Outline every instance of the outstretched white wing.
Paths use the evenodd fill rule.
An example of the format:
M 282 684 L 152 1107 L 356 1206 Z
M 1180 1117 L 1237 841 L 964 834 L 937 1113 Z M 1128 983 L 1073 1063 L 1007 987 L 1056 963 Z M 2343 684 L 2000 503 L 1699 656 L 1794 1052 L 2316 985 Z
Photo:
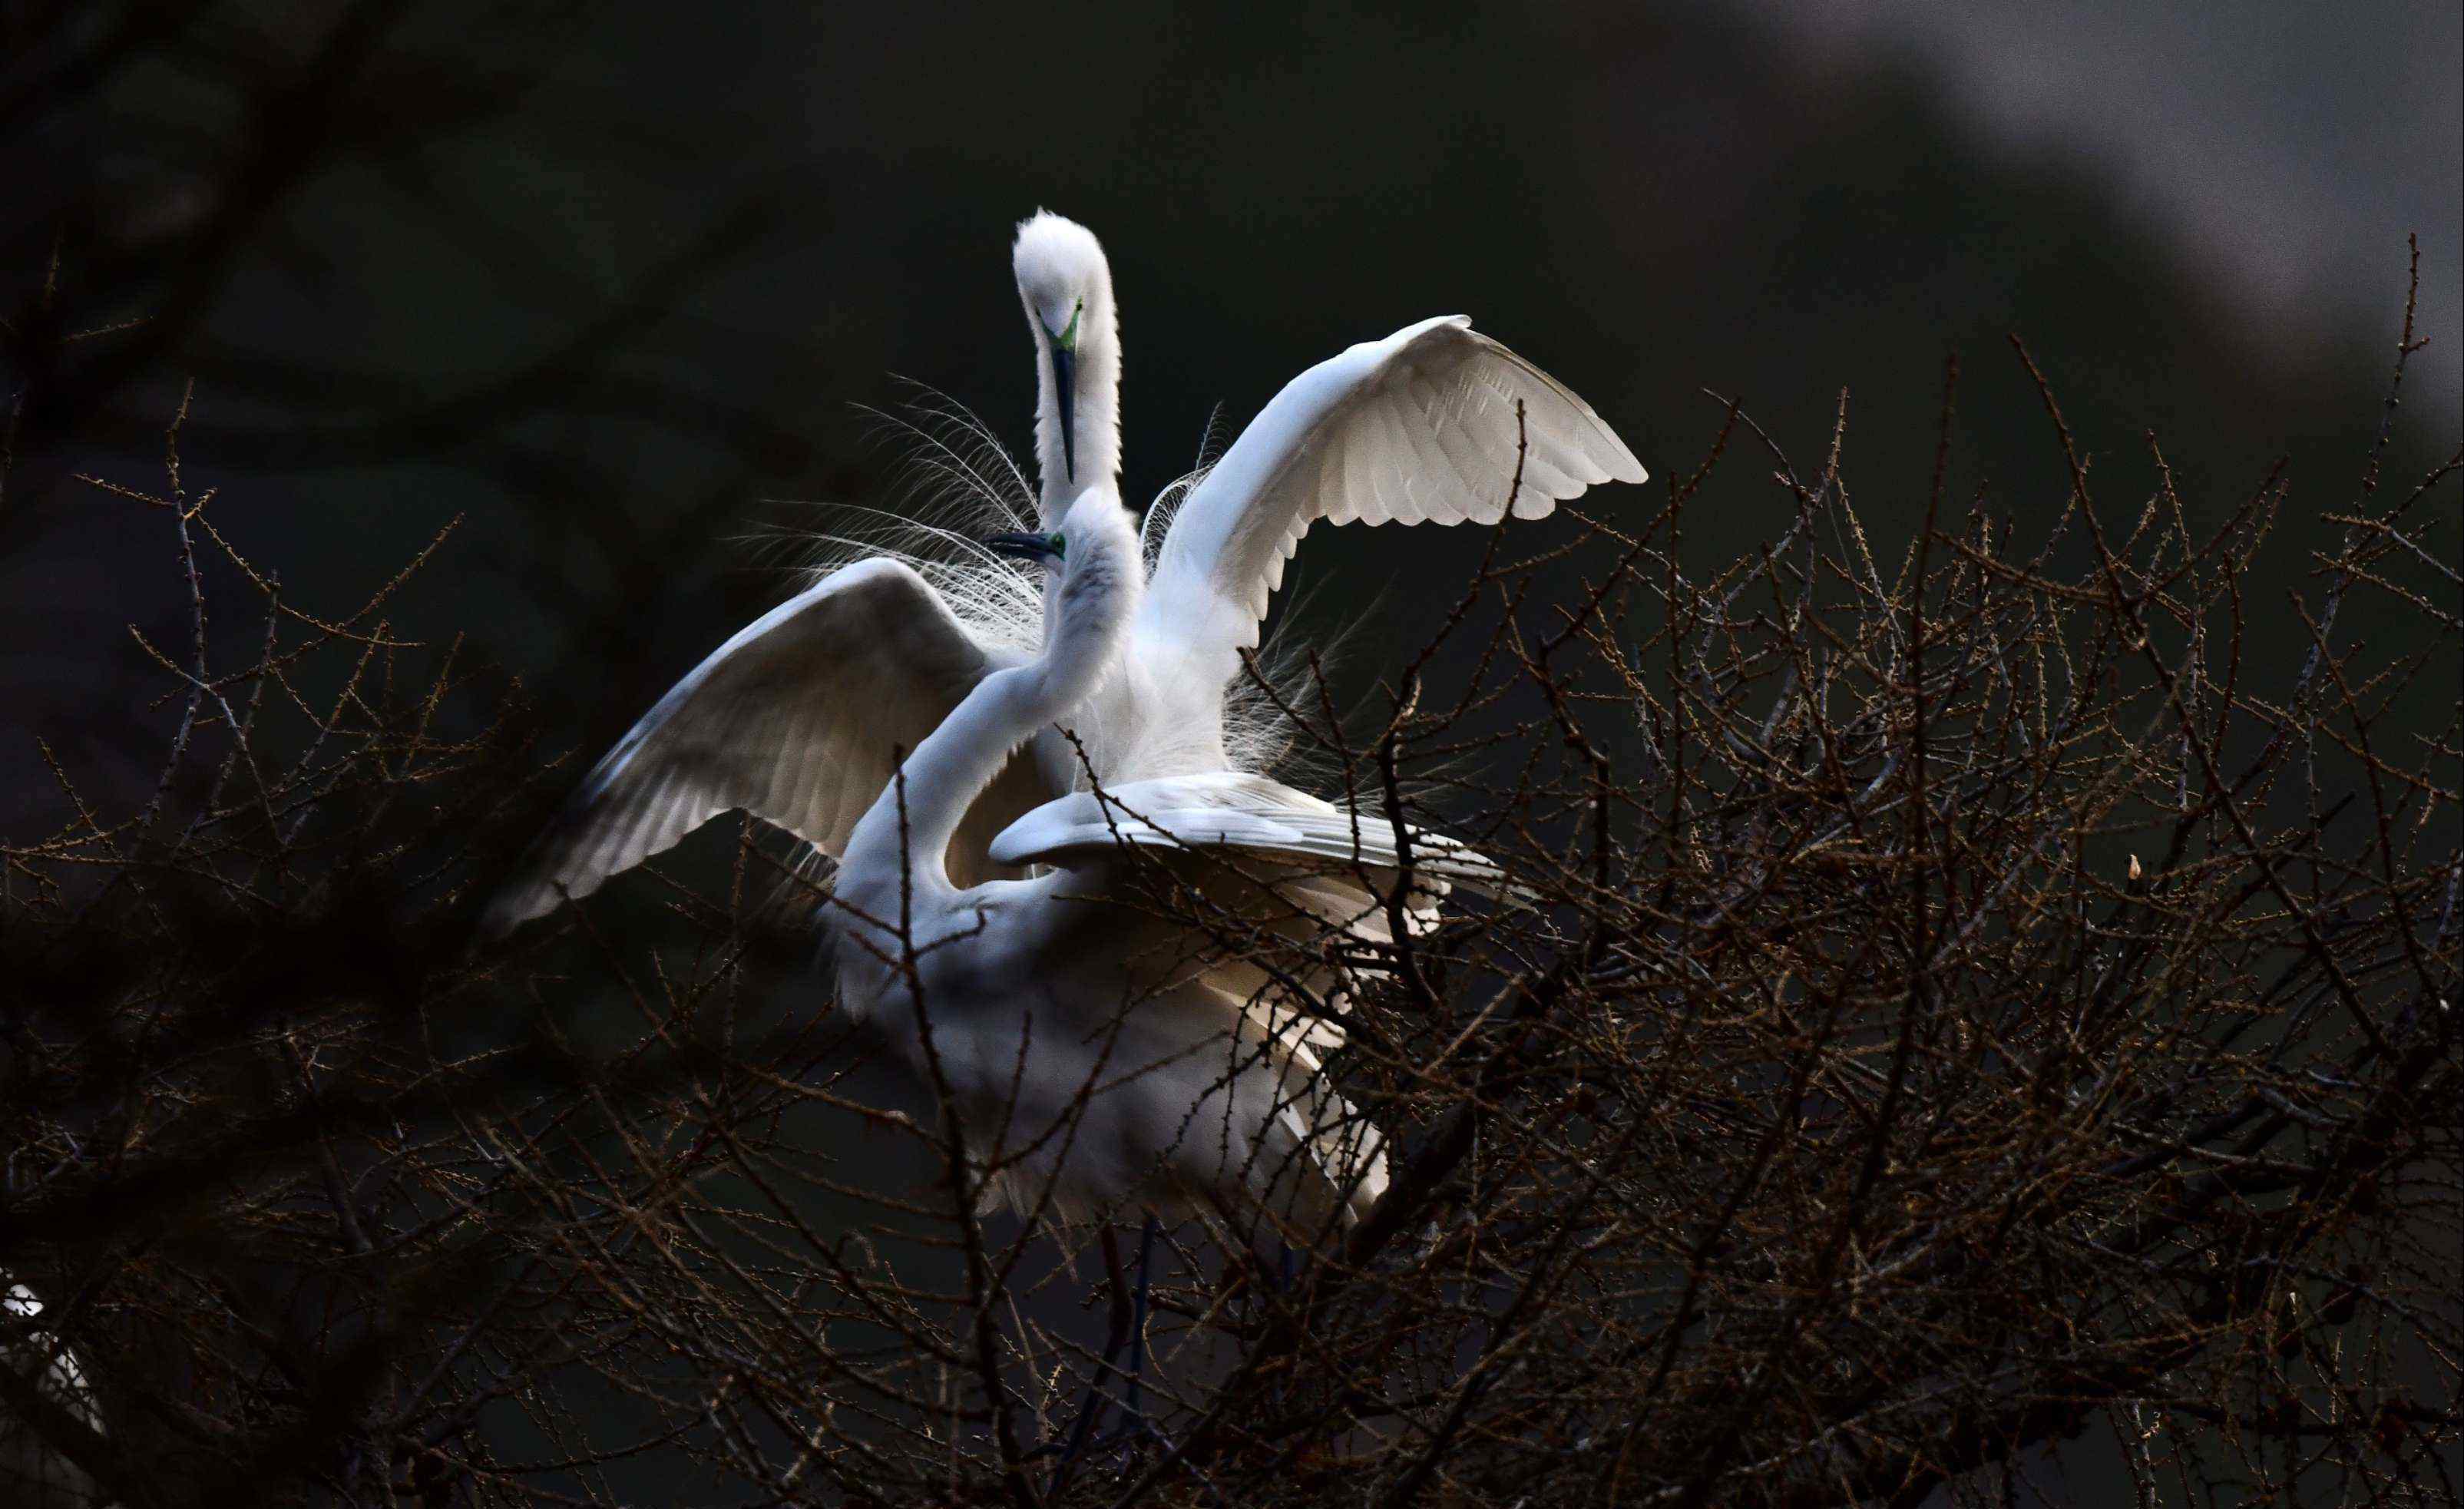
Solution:
M 1262 776 L 1237 771 L 1214 771 L 1122 783 L 1097 791 L 1081 790 L 1045 802 L 1014 822 L 991 841 L 990 856 L 1003 865 L 1044 864 L 1067 867 L 1119 854 L 1120 845 L 1171 850 L 1238 849 L 1287 858 L 1328 877 L 1354 877 L 1381 889 L 1403 862 L 1394 825 L 1386 818 L 1343 808 Z M 1406 829 L 1416 878 L 1413 911 L 1426 914 L 1450 883 L 1491 892 L 1506 888 L 1499 866 L 1455 839 L 1422 829 Z
M 741 808 L 836 855 L 861 815 L 886 787 L 899 754 L 915 746 L 999 661 L 961 624 L 919 574 L 901 563 L 877 558 L 841 569 L 739 632 L 672 688 L 596 766 L 517 877 L 492 903 L 487 922 L 499 930 L 552 911 L 563 895 L 585 896 L 608 877 L 672 846 L 716 813 Z M 1023 759 L 1014 761 L 978 802 L 953 843 L 948 867 L 956 883 L 968 885 L 994 873 L 982 857 L 988 835 L 1050 794 Z
M 1287 385 L 1182 501 L 1172 521 L 1133 632 L 1143 654 L 1175 642 L 1203 670 L 1230 678 L 1239 650 L 1258 645 L 1260 621 L 1302 536 L 1314 521 L 1495 523 L 1511 504 L 1517 518 L 1538 518 L 1598 482 L 1644 480 L 1645 471 L 1619 438 L 1582 399 L 1503 345 L 1471 330 L 1466 317 L 1431 319 L 1318 364 Z M 1522 481 L 1514 490 L 1520 438 Z

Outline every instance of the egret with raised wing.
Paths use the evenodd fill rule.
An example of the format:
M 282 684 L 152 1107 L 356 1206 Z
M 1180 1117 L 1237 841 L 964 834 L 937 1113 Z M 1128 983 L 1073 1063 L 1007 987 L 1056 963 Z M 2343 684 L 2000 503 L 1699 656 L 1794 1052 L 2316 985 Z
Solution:
M 1086 787 L 1090 769 L 1103 783 L 1244 774 L 1256 756 L 1225 724 L 1241 652 L 1258 645 L 1264 612 L 1300 539 L 1312 522 L 1485 522 L 1542 516 L 1600 481 L 1644 479 L 1634 455 L 1582 399 L 1458 317 L 1440 317 L 1344 351 L 1288 383 L 1212 467 L 1160 499 L 1144 525 L 1150 588 L 1126 627 L 1121 668 L 1071 714 L 1078 745 L 1047 726 L 995 774 L 952 832 L 947 868 L 960 884 L 1016 872 L 990 850 L 991 837 L 1044 802 Z M 669 847 L 718 812 L 744 809 L 835 857 L 890 774 L 893 749 L 914 747 L 986 675 L 1023 662 L 1047 632 L 1058 600 L 992 554 L 967 548 L 956 562 L 892 554 L 845 565 L 729 640 L 674 687 L 591 772 L 524 874 L 491 907 L 497 928 L 539 916 Z M 1118 315 L 1108 260 L 1092 233 L 1057 214 L 1039 213 L 1020 226 L 1012 262 L 1038 355 L 1038 520 L 1047 531 L 1090 487 L 1113 495 L 1120 456 Z M 1214 780 L 1180 793 L 1218 814 L 1260 803 L 1287 820 L 1297 794 L 1272 781 Z

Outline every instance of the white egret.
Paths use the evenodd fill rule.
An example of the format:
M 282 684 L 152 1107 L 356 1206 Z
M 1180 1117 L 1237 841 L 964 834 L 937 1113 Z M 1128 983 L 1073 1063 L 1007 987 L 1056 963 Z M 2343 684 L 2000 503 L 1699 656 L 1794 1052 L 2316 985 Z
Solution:
M 1049 532 L 1001 535 L 987 544 L 1055 570 L 1043 654 L 984 675 L 900 765 L 847 836 L 829 903 L 841 1008 L 904 1048 L 950 1113 L 979 1197 L 999 1193 L 1023 1211 L 1083 1219 L 1126 1199 L 1148 1210 L 1134 1294 L 1123 1312 L 1121 1261 L 1109 1226 L 1102 1236 L 1115 1297 L 1113 1330 L 1074 1427 L 1049 1448 L 1074 1459 L 1100 1411 L 1102 1378 L 1124 1343 L 1132 1347 L 1123 1412 L 1138 1431 L 1148 1264 L 1159 1216 L 1258 1213 L 1286 1237 L 1307 1247 L 1357 1219 L 1385 1189 L 1381 1139 L 1331 1084 L 1321 1057 L 1342 1032 L 1224 961 L 1190 924 L 1146 906 L 1139 847 L 1154 846 L 1214 916 L 1240 915 L 1264 925 L 1319 917 L 1309 864 L 1339 857 L 1363 914 L 1383 901 L 1375 892 L 1434 877 L 1485 883 L 1494 868 L 1441 835 L 1413 832 L 1414 877 L 1399 875 L 1396 832 L 1269 782 L 1228 771 L 1138 782 L 1047 802 L 992 839 L 989 853 L 1002 864 L 1044 867 L 1034 877 L 958 884 L 946 868 L 955 838 L 1022 745 L 1057 721 L 1073 721 L 1121 671 L 1121 647 L 1144 593 L 1143 561 L 1128 515 L 1110 487 L 1090 487 Z M 1205 850 L 1242 850 L 1250 865 L 1205 865 Z
M 1211 777 L 1182 791 L 1181 807 L 1261 810 L 1261 820 L 1288 820 L 1295 793 L 1267 780 L 1233 780 L 1251 756 L 1225 721 L 1234 678 L 1300 538 L 1312 522 L 1495 522 L 1507 513 L 1536 519 L 1597 482 L 1644 478 L 1631 452 L 1582 400 L 1459 317 L 1440 317 L 1354 347 L 1300 374 L 1278 394 L 1210 470 L 1149 514 L 1150 590 L 1128 627 L 1122 668 L 1071 715 L 1094 775 L 1108 785 L 1170 776 Z M 539 915 L 669 847 L 721 810 L 746 810 L 835 857 L 889 775 L 892 749 L 916 745 L 984 676 L 1022 662 L 1045 632 L 1054 599 L 1020 586 L 1013 567 L 980 555 L 957 569 L 920 559 L 871 558 L 838 569 L 730 639 L 675 686 L 592 771 L 524 877 L 495 899 L 489 920 L 500 929 Z M 1089 487 L 1113 491 L 1119 463 L 1120 337 L 1109 264 L 1093 234 L 1056 214 L 1039 213 L 1019 228 L 1013 268 L 1038 352 L 1037 450 L 1045 527 Z M 1086 784 L 1079 750 L 1046 728 L 995 776 L 953 832 L 947 866 L 959 884 L 1005 874 L 988 841 L 1033 807 Z
M 1396 865 L 1392 826 L 1374 825 L 1357 838 L 1331 807 L 1286 800 L 1281 822 L 1220 807 L 1142 812 L 1141 803 L 1188 800 L 1192 788 L 1172 779 L 1108 789 L 1109 823 L 1087 794 L 1042 807 L 991 842 L 1002 863 L 1048 867 L 1032 878 L 960 884 L 945 867 L 955 835 L 1013 752 L 1055 720 L 1071 722 L 1119 670 L 1123 641 L 1144 591 L 1137 539 L 1113 492 L 1094 486 L 1064 513 L 1055 531 L 997 537 L 998 547 L 1056 567 L 1050 631 L 1040 657 L 985 675 L 904 762 L 849 833 L 826 913 L 839 936 L 836 954 L 842 1007 L 908 1049 L 920 1071 L 951 1094 L 971 1159 L 1020 1207 L 1050 1200 L 1066 1214 L 1126 1198 L 1166 1215 L 1223 1210 L 1228 1198 L 1265 1211 L 1284 1231 L 1309 1242 L 1367 1208 L 1385 1182 L 1377 1136 L 1325 1081 L 1320 1026 L 1291 1010 L 1269 1014 L 1220 986 L 1182 924 L 1125 902 L 1143 893 L 1120 839 L 1160 845 L 1184 859 L 1204 849 L 1240 849 L 1269 866 L 1313 860 L 1333 845 L 1375 877 Z M 1490 874 L 1477 856 L 1432 834 L 1414 836 L 1428 873 L 1479 881 Z M 1273 887 L 1192 865 L 1217 906 L 1260 912 Z
M 1216 462 L 1146 520 L 1154 566 L 1145 604 L 1130 627 L 1124 677 L 1076 718 L 1097 775 L 1107 781 L 1233 768 L 1223 724 L 1226 690 L 1240 670 L 1239 652 L 1258 647 L 1265 610 L 1302 537 L 1312 523 L 1494 523 L 1507 515 L 1536 520 L 1601 481 L 1642 482 L 1646 472 L 1610 427 L 1578 396 L 1456 315 L 1424 320 L 1318 364 L 1287 385 Z M 1038 351 L 1037 453 L 1045 521 L 1086 486 L 1114 484 L 1120 455 L 1118 313 L 1107 256 L 1091 232 L 1043 211 L 1020 226 L 1013 268 Z M 1064 753 L 1047 740 L 1038 749 L 1050 780 Z
M 1227 693 L 1298 540 L 1312 521 L 1485 522 L 1540 516 L 1598 481 L 1643 479 L 1632 454 L 1578 397 L 1455 317 L 1424 322 L 1320 364 L 1287 385 L 1212 469 L 1151 510 L 1143 550 L 1117 498 L 1119 329 L 1108 263 L 1090 233 L 1042 213 L 1021 226 L 1013 265 L 1037 348 L 1041 537 L 1011 536 L 1005 547 L 1048 562 L 1034 583 L 989 554 L 961 565 L 882 557 L 848 564 L 738 633 L 671 690 L 595 768 L 526 876 L 491 908 L 499 928 L 537 916 L 673 844 L 719 810 L 747 809 L 836 858 L 841 1001 L 906 1043 L 953 1097 L 970 1154 L 1015 1205 L 1070 1216 L 1126 1198 L 1170 1213 L 1247 1204 L 1304 1244 L 1357 1217 L 1386 1182 L 1379 1139 L 1327 1082 L 1322 1061 L 1343 1032 L 1237 960 L 1118 902 L 1133 878 L 1122 844 L 1158 847 L 1177 867 L 1203 848 L 1238 849 L 1269 861 L 1264 881 L 1218 865 L 1191 875 L 1219 911 L 1278 928 L 1388 935 L 1379 887 L 1398 883 L 1392 821 L 1360 817 L 1243 767 L 1250 752 L 1226 728 Z M 1485 881 L 1495 872 L 1461 846 L 1419 834 L 1409 908 L 1423 914 L 1448 878 Z M 1299 983 L 1326 1000 L 1324 973 Z

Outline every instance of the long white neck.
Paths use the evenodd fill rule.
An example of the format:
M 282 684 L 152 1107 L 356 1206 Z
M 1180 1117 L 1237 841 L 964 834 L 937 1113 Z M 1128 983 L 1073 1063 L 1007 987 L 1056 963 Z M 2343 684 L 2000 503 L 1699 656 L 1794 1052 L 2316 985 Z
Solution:
M 1044 654 L 1032 662 L 990 674 L 916 746 L 854 829 L 842 860 L 841 883 L 854 889 L 893 882 L 903 874 L 917 891 L 949 891 L 946 853 L 967 810 L 999 774 L 1009 755 L 1048 722 L 1065 718 L 1088 699 L 1111 672 L 1144 586 L 1136 538 L 1116 497 L 1108 490 L 1078 509 L 1101 508 L 1102 526 L 1074 533 L 1071 558 L 1057 586 Z
M 1028 321 L 1037 345 L 1038 401 L 1036 431 L 1041 517 L 1046 527 L 1054 527 L 1072 500 L 1090 488 L 1117 489 L 1120 463 L 1119 411 L 1121 358 L 1117 309 L 1107 270 L 1089 291 L 1077 334 L 1072 392 L 1061 393 L 1056 381 L 1051 336 L 1031 313 Z M 1061 406 L 1070 404 L 1072 429 L 1069 455 L 1065 458 L 1061 426 Z

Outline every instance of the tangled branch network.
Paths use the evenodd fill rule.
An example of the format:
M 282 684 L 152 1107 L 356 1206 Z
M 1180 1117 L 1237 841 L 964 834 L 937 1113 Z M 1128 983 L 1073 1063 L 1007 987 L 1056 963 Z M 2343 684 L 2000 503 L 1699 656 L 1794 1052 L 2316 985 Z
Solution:
M 543 784 L 517 684 L 457 640 L 407 634 L 448 538 L 363 595 L 275 569 L 227 488 L 197 486 L 174 418 L 156 486 L 109 456 L 77 484 L 151 531 L 178 633 L 137 633 L 162 696 L 160 763 L 124 793 L 53 744 L 54 826 L 1 840 L 0 1501 L 460 1504 L 1561 1505 L 2453 1504 L 2459 1496 L 2457 1244 L 2464 1236 L 2464 832 L 2456 445 L 2399 417 L 2410 310 L 2388 388 L 2351 426 L 2352 471 L 2281 463 L 2219 492 L 2146 434 L 2077 431 L 2024 346 L 2007 361 L 2041 461 L 1969 477 L 1957 366 L 1947 367 L 1931 471 L 1854 467 L 1846 396 L 1809 466 L 1726 398 L 1703 411 L 1699 465 L 1531 526 L 1549 399 L 1509 363 L 1482 556 L 1351 717 L 1220 610 L 1216 562 L 1279 562 L 1284 514 L 1217 487 L 1330 516 L 1411 468 L 1336 465 L 1336 441 L 1405 456 L 1408 433 L 1324 386 L 1316 437 L 1174 489 L 1133 532 L 1084 395 L 1109 301 L 1034 286 L 1045 498 L 954 416 L 922 464 L 978 495 L 982 517 L 862 552 L 680 689 L 532 856 L 550 904 L 698 805 L 749 804 L 824 851 L 781 875 L 788 928 L 746 886 L 771 855 L 747 817 L 725 882 L 684 854 L 514 938 L 469 946 Z M 1210 724 L 1139 709 L 1163 609 L 1236 625 Z M 1506 362 L 1442 327 L 1336 359 L 1362 375 L 1420 347 Z M 811 988 L 816 914 L 837 989 Z M 906 673 L 946 652 L 938 693 Z

